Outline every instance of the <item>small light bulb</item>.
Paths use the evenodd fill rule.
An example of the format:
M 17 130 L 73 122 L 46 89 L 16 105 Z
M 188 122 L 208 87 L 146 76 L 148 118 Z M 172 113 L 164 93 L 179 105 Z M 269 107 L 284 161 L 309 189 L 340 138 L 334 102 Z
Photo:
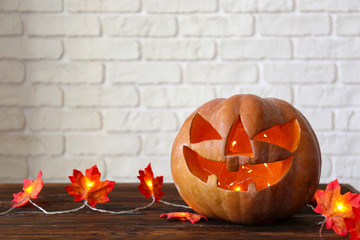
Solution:
M 340 211 L 345 211 L 346 210 L 345 206 L 340 203 L 338 204 L 337 205 L 337 209 Z
M 252 171 L 251 169 L 246 172 L 250 173 L 252 172 Z
M 30 194 L 32 192 L 33 188 L 34 187 L 30 186 L 29 187 L 25 189 L 26 193 Z
M 240 186 L 236 186 L 234 189 L 234 191 L 241 191 L 241 187 Z
M 262 135 L 267 138 L 268 136 L 265 134 Z
M 267 163 L 264 163 L 264 165 L 267 169 L 268 166 Z
M 237 141 L 233 141 L 232 143 L 232 147 L 234 147 L 237 143 Z

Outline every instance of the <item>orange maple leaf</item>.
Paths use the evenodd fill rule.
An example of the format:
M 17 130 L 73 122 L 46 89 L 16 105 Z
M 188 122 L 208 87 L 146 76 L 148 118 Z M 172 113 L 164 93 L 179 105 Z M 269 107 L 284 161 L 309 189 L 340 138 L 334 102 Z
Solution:
M 24 205 L 29 202 L 29 199 L 36 199 L 38 196 L 43 187 L 42 175 L 42 171 L 39 171 L 38 175 L 35 181 L 28 179 L 24 179 L 23 190 L 25 192 L 14 193 L 13 195 L 14 199 L 11 201 L 15 203 L 11 206 L 13 207 L 19 207 Z
M 172 212 L 170 213 L 165 213 L 160 215 L 160 217 L 166 217 L 167 219 L 171 219 L 184 220 L 188 220 L 193 224 L 194 224 L 202 219 L 202 218 L 206 220 L 207 222 L 207 217 L 205 216 L 194 213 L 186 212 Z
M 69 194 L 75 197 L 75 201 L 85 200 L 93 207 L 98 203 L 104 203 L 110 200 L 107 195 L 109 193 L 113 190 L 115 183 L 114 181 L 100 181 L 101 174 L 98 170 L 97 166 L 95 165 L 89 169 L 85 170 L 85 176 L 79 171 L 75 169 L 73 171 L 73 176 L 69 176 L 71 183 L 69 186 L 65 187 Z
M 343 195 L 342 196 L 340 192 L 341 188 L 339 184 L 337 179 L 327 185 L 326 190 L 317 190 L 315 194 L 315 198 L 317 202 L 317 206 L 314 211 L 323 215 L 326 217 L 326 228 L 328 229 L 332 228 L 335 232 L 337 234 L 344 236 L 348 236 L 348 231 L 346 227 L 344 219 L 349 218 L 354 218 L 353 207 L 360 207 L 360 195 L 349 192 Z
M 153 196 L 157 202 L 159 201 L 164 194 L 161 190 L 163 183 L 163 176 L 159 176 L 155 178 L 154 178 L 150 162 L 146 169 L 144 171 L 139 169 L 139 176 L 137 176 L 140 181 L 140 186 L 139 184 L 138 188 L 143 195 L 147 198 Z
M 360 208 L 353 208 L 354 216 L 354 218 L 349 219 L 351 218 L 344 219 L 345 221 L 345 223 L 349 233 L 350 233 L 350 239 L 353 240 L 360 240 Z

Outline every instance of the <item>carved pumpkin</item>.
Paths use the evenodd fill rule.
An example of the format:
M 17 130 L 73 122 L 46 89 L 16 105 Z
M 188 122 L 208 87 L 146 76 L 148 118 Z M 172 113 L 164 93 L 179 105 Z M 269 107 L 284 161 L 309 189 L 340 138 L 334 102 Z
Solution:
M 219 218 L 234 222 L 250 224 L 267 223 L 290 216 L 304 206 L 312 198 L 319 182 L 321 163 L 321 157 L 319 145 L 315 134 L 309 123 L 302 114 L 287 102 L 273 98 L 261 98 L 254 95 L 236 95 L 226 99 L 216 99 L 208 102 L 200 107 L 186 119 L 174 142 L 171 157 L 171 167 L 173 178 L 179 193 L 186 203 L 199 213 L 212 218 Z

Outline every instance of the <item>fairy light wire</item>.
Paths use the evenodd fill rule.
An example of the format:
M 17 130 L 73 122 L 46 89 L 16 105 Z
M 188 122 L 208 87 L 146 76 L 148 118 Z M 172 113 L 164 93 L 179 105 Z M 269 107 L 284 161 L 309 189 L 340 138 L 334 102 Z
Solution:
M 114 211 L 102 209 L 96 208 L 89 205 L 88 202 L 84 202 L 86 203 L 84 204 L 92 210 L 104 213 L 117 214 L 124 214 L 138 212 L 136 211 L 142 210 L 148 208 L 154 204 L 155 202 L 155 197 L 152 197 L 152 202 L 144 206 L 138 207 L 134 209 L 128 210 L 118 211 Z
M 88 202 L 84 201 L 84 204 L 77 208 L 71 209 L 70 210 L 58 211 L 51 212 L 47 211 L 41 207 L 39 206 L 30 199 L 29 198 L 29 202 L 44 213 L 47 214 L 51 215 L 56 214 L 62 214 L 66 213 L 75 212 L 83 208 L 88 204 L 86 203 Z
M 193 209 L 189 206 L 182 205 L 180 204 L 176 204 L 161 200 L 158 200 L 159 202 L 170 206 L 179 207 L 190 209 Z

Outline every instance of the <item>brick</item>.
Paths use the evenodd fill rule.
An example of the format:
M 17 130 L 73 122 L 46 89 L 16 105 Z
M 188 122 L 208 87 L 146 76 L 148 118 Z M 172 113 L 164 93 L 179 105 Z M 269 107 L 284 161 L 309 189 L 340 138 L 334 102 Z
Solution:
M 125 83 L 148 84 L 174 83 L 180 83 L 181 79 L 181 68 L 178 64 L 172 63 L 137 63 L 109 63 L 107 66 L 107 70 L 106 74 L 108 80 L 113 83 Z
M 13 156 L 37 156 L 41 155 L 54 156 L 61 155 L 64 151 L 64 140 L 63 136 L 57 135 L 27 135 L 29 134 L 14 135 L 2 134 L 0 137 L 0 155 Z
M 142 96 L 142 101 L 145 106 L 153 108 L 180 107 L 197 107 L 214 98 L 215 98 L 215 94 L 213 88 L 209 87 L 198 87 L 194 86 L 192 87 L 150 87 L 143 89 Z
M 199 16 L 189 15 L 180 18 L 180 35 L 185 36 L 194 36 L 199 37 L 203 36 L 218 37 L 241 36 L 249 36 L 253 34 L 254 28 L 253 30 L 254 21 L 252 16 L 241 15 L 219 16 Z
M 242 1 L 236 0 L 220 0 L 220 3 L 225 12 L 235 13 L 248 12 L 256 12 L 257 10 L 257 0 L 240 0 Z
M 261 15 L 259 19 L 259 30 L 262 36 L 308 36 L 329 35 L 331 30 L 330 17 L 323 15 L 265 15 Z
M 196 13 L 213 12 L 217 11 L 217 1 L 215 0 L 199 0 L 195 1 L 189 0 L 146 0 L 148 1 L 144 1 L 144 7 L 147 12 L 152 13 Z
M 294 4 L 293 0 L 258 0 L 257 3 L 258 11 L 261 12 L 288 12 L 293 11 L 294 7 Z
M 346 109 L 342 109 L 340 110 L 335 110 L 335 116 L 334 120 L 335 124 L 335 129 L 338 130 L 349 130 L 349 121 L 354 113 L 354 112 L 355 111 Z M 356 117 L 355 118 L 356 120 Z
M 58 59 L 61 57 L 63 50 L 61 40 L 55 39 L 40 39 L 32 38 L 34 39 L 16 38 L 4 38 L 0 40 L 0 46 L 2 46 L 0 49 L 0 58 L 21 59 L 36 59 L 34 60 L 43 59 Z
M 194 109 L 180 109 L 176 111 L 178 119 L 179 119 L 179 123 L 180 123 L 179 127 L 181 127 L 187 118 L 193 113 Z
M 338 154 L 345 155 L 358 154 L 360 153 L 360 149 L 358 146 L 358 144 L 360 140 L 360 134 L 358 133 L 344 132 L 333 132 L 331 133 L 319 133 L 317 134 L 322 154 Z
M 130 16 L 126 17 L 118 16 L 111 16 L 103 18 L 103 23 L 104 31 L 105 35 L 114 36 L 137 37 L 172 37 L 176 35 L 177 31 L 177 23 L 175 17 L 161 16 Z
M 81 84 L 79 83 L 93 84 L 102 83 L 104 76 L 104 68 L 102 64 L 98 63 L 70 63 L 48 62 L 36 62 L 28 64 L 28 78 L 30 82 L 35 83 L 50 83 L 73 84 Z
M 268 86 L 254 85 L 242 85 L 240 86 L 219 87 L 217 96 L 218 97 L 228 98 L 236 94 L 253 94 L 257 95 L 261 97 L 273 97 L 285 100 L 286 101 L 291 103 L 292 101 L 292 92 L 291 87 L 278 85 L 275 87 Z
M 18 110 L 0 110 L 0 131 L 12 131 L 23 130 L 25 126 L 25 117 L 22 111 Z
M 177 118 L 175 114 L 171 112 L 167 111 L 110 111 L 105 114 L 104 119 L 104 128 L 108 131 L 131 132 L 142 131 L 140 132 L 167 131 L 173 131 L 177 130 L 178 126 Z
M 341 62 L 339 68 L 339 79 L 341 82 L 348 83 L 356 83 L 354 84 L 360 83 L 358 75 L 359 77 L 360 75 L 360 62 Z
M 256 60 L 267 59 L 290 59 L 292 56 L 292 49 L 291 42 L 286 39 L 255 39 L 247 40 L 225 40 L 221 42 L 221 48 L 220 50 L 221 58 L 227 60 L 258 59 Z
M 354 178 L 359 178 L 360 166 L 360 162 L 358 158 L 354 157 L 345 157 L 341 156 L 343 157 L 334 157 L 334 167 L 335 173 L 337 177 Z
M 298 110 L 302 111 L 301 112 L 307 119 L 315 131 L 322 130 L 329 130 L 333 129 L 333 118 L 331 110 L 325 109 L 313 109 L 303 108 Z
M 100 36 L 100 24 L 98 19 L 96 16 L 82 15 L 28 15 L 24 17 L 25 27 L 29 36 Z
M 140 9 L 140 0 L 90 0 L 92 1 L 84 0 L 72 0 L 67 2 L 67 10 L 71 12 L 110 12 L 119 13 L 134 12 L 138 12 Z
M 322 161 L 321 172 L 321 176 L 324 177 L 330 177 L 331 175 L 332 169 L 333 169 L 332 165 L 332 161 L 330 157 L 326 156 L 322 156 Z
M 23 82 L 25 78 L 25 66 L 23 63 L 19 62 L 0 62 L 0 83 L 17 84 L 19 84 Z
M 323 63 L 263 63 L 262 74 L 264 80 L 271 83 L 297 83 L 301 84 L 308 83 L 332 83 L 335 79 L 335 67 L 333 64 Z
M 176 134 L 171 134 L 157 133 L 155 134 L 149 134 L 145 135 L 142 141 L 142 153 L 148 156 L 170 156 L 173 142 L 176 136 Z
M 344 110 L 343 109 L 335 111 L 335 117 L 336 129 L 339 130 L 360 130 L 360 111 L 358 110 Z
M 110 156 L 119 155 L 135 155 L 139 152 L 140 148 L 140 140 L 138 136 L 133 134 L 91 134 L 67 134 L 67 140 L 66 147 L 69 154 L 74 155 L 106 155 Z
M 69 182 L 68 176 L 71 176 L 74 168 L 84 173 L 86 169 L 88 169 L 92 166 L 97 165 L 98 168 L 101 174 L 101 181 L 106 174 L 106 168 L 103 159 L 93 158 L 88 158 L 84 159 L 80 158 L 52 158 L 44 157 L 42 158 L 33 158 L 29 160 L 30 168 L 30 174 L 34 180 L 37 175 L 40 168 L 43 173 L 43 180 L 47 182 Z M 61 169 L 61 171 L 58 170 Z
M 59 110 L 51 109 L 49 110 L 35 110 L 30 113 L 29 120 L 29 125 L 30 129 L 35 131 L 48 130 L 85 130 L 89 131 L 94 130 L 99 130 L 101 127 L 101 116 L 98 111 L 88 110 Z
M 336 21 L 336 31 L 337 35 L 348 36 L 359 36 L 360 34 L 360 16 L 337 16 Z
M 151 166 L 154 172 L 154 176 L 164 176 L 164 181 L 173 182 L 170 169 L 170 162 L 168 157 L 113 157 L 107 159 L 106 164 L 108 168 L 107 172 L 109 178 L 114 179 L 117 181 L 126 182 L 138 182 L 139 180 L 137 179 L 139 168 L 143 169 L 147 167 L 150 162 Z
M 11 14 L 4 14 L 0 15 L 0 36 L 11 36 L 22 35 L 23 31 L 22 23 L 21 19 L 19 15 Z
M 0 5 L 0 10 L 7 12 L 58 12 L 62 11 L 62 6 L 63 8 L 62 1 L 60 0 L 30 0 L 32 1 L 26 0 L 1 0 Z
M 17 106 L 18 107 L 31 107 L 50 106 L 55 107 L 62 106 L 62 91 L 57 87 L 46 87 L 42 86 L 36 87 L 21 86 L 17 87 L 4 87 L 0 88 L 0 106 L 13 107 Z
M 139 46 L 137 41 L 131 40 L 107 39 L 67 39 L 65 43 L 66 45 L 67 53 L 69 58 L 77 60 L 133 60 L 139 58 Z
M 356 39 L 295 39 L 295 47 L 294 54 L 296 58 L 303 59 L 360 59 L 360 42 Z
M 191 63 L 192 64 L 187 64 L 185 72 L 185 81 L 191 83 L 202 83 L 206 84 L 213 83 L 247 83 L 256 82 L 258 77 L 257 68 L 256 64 L 248 63 L 220 63 L 215 64 Z
M 297 89 L 295 96 L 296 96 L 295 101 L 297 105 L 305 106 L 322 107 L 329 107 L 352 106 L 360 106 L 360 94 L 359 96 L 360 87 L 356 86 L 344 86 L 340 88 L 336 86 L 319 86 L 302 86 Z
M 317 11 L 324 12 L 359 12 L 360 10 L 360 2 L 356 0 L 301 0 L 299 3 L 300 10 L 306 12 L 313 12 Z
M 0 170 L 0 180 L 3 181 L 15 181 L 19 182 L 23 181 L 23 179 L 27 178 L 28 172 L 28 167 L 27 160 L 24 158 L 0 158 L 0 166 L 7 166 L 5 167 L 1 167 Z
M 148 60 L 209 60 L 215 58 L 215 44 L 213 41 L 203 40 L 164 40 L 160 41 L 151 40 L 143 42 L 143 50 L 142 48 L 144 58 Z
M 74 87 L 64 88 L 65 94 L 65 105 L 71 107 L 132 107 L 137 106 L 138 102 L 138 95 L 137 91 L 134 87 L 130 86 L 123 86 L 121 87 Z

